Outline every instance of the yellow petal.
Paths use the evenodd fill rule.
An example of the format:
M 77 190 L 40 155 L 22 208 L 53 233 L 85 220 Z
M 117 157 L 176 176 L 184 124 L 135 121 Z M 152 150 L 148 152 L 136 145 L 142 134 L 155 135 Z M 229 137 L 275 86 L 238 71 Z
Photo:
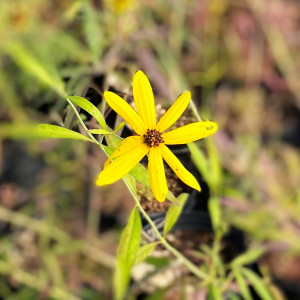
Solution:
M 104 92 L 104 97 L 107 102 L 111 108 L 125 120 L 132 128 L 137 134 L 142 135 L 146 132 L 147 129 L 144 123 L 140 117 L 132 107 L 125 101 L 120 97 L 114 93 L 109 91 L 105 91 L 107 92 Z
M 158 202 L 162 202 L 165 200 L 165 196 L 168 194 L 168 189 L 165 174 L 164 168 L 163 161 L 160 151 L 160 147 L 151 147 L 149 152 L 148 161 L 148 166 L 150 178 L 150 183 L 152 192 L 156 200 L 160 201 Z
M 149 146 L 143 142 L 142 143 L 138 142 L 136 146 L 129 151 L 125 152 L 108 165 L 103 170 L 99 175 L 98 180 L 97 178 L 96 184 L 100 186 L 110 184 L 118 180 L 127 174 L 131 169 L 137 165 L 142 158 L 146 155 L 149 150 Z
M 140 136 L 130 136 L 122 141 L 119 145 L 114 151 L 108 158 L 105 163 L 103 168 L 105 168 L 112 162 L 112 158 L 113 159 L 124 154 L 125 152 L 130 151 L 134 148 L 138 146 L 139 144 L 144 143 L 144 138 Z
M 195 189 L 199 191 L 201 190 L 200 186 L 196 179 L 182 164 L 179 160 L 171 151 L 167 146 L 163 145 L 160 149 L 161 154 L 163 158 L 178 177 L 186 184 Z
M 135 74 L 133 78 L 133 94 L 138 114 L 144 122 L 148 129 L 154 129 L 156 124 L 156 116 L 154 99 L 152 89 L 149 80 L 143 72 L 139 70 Z
M 186 144 L 211 135 L 217 130 L 217 125 L 215 122 L 209 121 L 200 121 L 202 122 L 198 122 L 194 123 L 178 128 L 166 133 L 162 134 L 162 138 L 163 138 L 165 144 L 173 145 L 176 144 Z
M 157 129 L 160 133 L 166 130 L 177 121 L 187 107 L 191 98 L 191 93 L 189 92 L 184 92 L 174 103 L 162 117 L 156 126 L 156 131 Z

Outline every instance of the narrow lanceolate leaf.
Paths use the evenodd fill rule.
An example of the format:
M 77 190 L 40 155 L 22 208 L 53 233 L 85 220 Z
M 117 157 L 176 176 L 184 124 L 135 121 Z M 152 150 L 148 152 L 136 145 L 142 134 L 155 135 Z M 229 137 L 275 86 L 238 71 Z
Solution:
M 191 157 L 193 162 L 200 173 L 206 180 L 207 181 L 209 180 L 208 163 L 208 161 L 203 152 L 203 151 L 200 150 L 195 143 L 189 143 L 187 145 L 191 153 Z
M 214 197 L 213 197 L 209 199 L 208 206 L 209 211 L 212 222 L 213 227 L 215 231 L 218 231 L 220 229 L 221 221 L 221 213 L 220 202 L 218 198 Z
M 222 182 L 222 169 L 219 155 L 215 145 L 212 139 L 208 139 L 206 144 L 209 155 L 208 157 L 209 161 L 209 175 L 210 173 L 209 183 L 212 189 L 217 189 L 221 186 Z
M 256 249 L 251 249 L 248 251 L 240 255 L 231 262 L 232 267 L 235 267 L 249 264 L 254 262 L 263 254 L 265 250 L 262 248 L 254 248 Z
M 21 125 L 17 123 L 2 123 L 0 126 L 0 137 L 3 138 L 22 139 L 20 140 L 34 139 L 39 138 L 38 125 L 34 124 L 23 124 Z
M 209 292 L 208 299 L 211 300 L 221 300 L 223 299 L 222 294 L 220 290 L 216 284 L 215 283 L 211 283 L 213 284 L 210 284 L 209 288 Z
M 117 132 L 118 131 L 125 126 L 126 123 L 124 121 L 122 122 L 120 124 L 119 123 L 117 127 L 116 125 L 116 129 L 115 127 L 114 132 Z
M 145 186 L 148 187 L 150 187 L 150 178 L 148 170 L 142 165 L 140 164 L 136 165 L 129 173 L 131 175 L 137 180 Z
M 103 116 L 97 107 L 92 104 L 91 102 L 84 98 L 77 96 L 68 96 L 69 99 L 75 104 L 81 108 L 86 111 L 90 114 L 96 119 L 103 129 L 106 129 L 106 124 L 105 120 Z
M 58 138 L 75 139 L 87 141 L 92 141 L 87 137 L 79 133 L 60 126 L 47 124 L 40 124 L 37 126 L 38 136 L 41 138 Z
M 273 300 L 273 298 L 262 280 L 256 273 L 249 269 L 243 268 L 242 269 L 242 273 L 251 283 L 253 287 L 259 296 L 264 300 Z
M 112 133 L 104 129 L 90 129 L 89 132 L 93 134 L 101 134 L 105 135 L 110 134 Z
M 130 271 L 135 262 L 136 257 L 140 244 L 142 228 L 141 220 L 138 212 L 136 208 L 134 208 L 129 218 L 128 223 L 122 232 L 117 251 L 117 259 L 116 268 L 114 276 L 114 283 L 115 299 L 119 300 L 123 299 L 125 295 L 130 278 Z
M 151 253 L 157 245 L 159 243 L 155 242 L 154 243 L 150 243 L 143 246 L 139 248 L 135 261 L 135 264 L 137 264 L 145 260 Z
M 64 89 L 64 84 L 59 76 L 57 71 L 52 67 L 51 71 L 49 65 L 45 66 L 45 63 L 39 60 L 36 55 L 20 43 L 14 42 L 9 42 L 5 44 L 3 48 L 12 59 L 26 72 L 38 79 L 42 83 L 50 87 L 62 96 L 66 95 L 65 94 Z
M 121 137 L 114 135 L 110 135 L 105 137 L 108 145 L 113 148 L 114 148 L 114 149 L 118 147 L 119 145 L 123 140 Z
M 176 222 L 180 214 L 189 195 L 190 194 L 184 193 L 180 195 L 179 195 L 176 202 L 173 202 L 168 209 L 167 213 L 166 214 L 164 228 L 164 233 L 165 235 L 171 230 L 173 226 Z
M 234 269 L 234 275 L 241 294 L 242 295 L 244 300 L 252 300 L 252 298 L 250 290 L 248 285 L 245 279 L 241 273 L 240 273 L 239 269 Z
M 37 124 L 27 124 L 23 125 L 15 124 L 2 124 L 0 127 L 0 135 L 1 137 L 25 140 L 30 139 L 56 138 L 61 138 L 74 139 L 93 142 L 89 138 L 77 132 L 70 130 L 66 128 L 55 125 L 43 124 L 35 125 Z

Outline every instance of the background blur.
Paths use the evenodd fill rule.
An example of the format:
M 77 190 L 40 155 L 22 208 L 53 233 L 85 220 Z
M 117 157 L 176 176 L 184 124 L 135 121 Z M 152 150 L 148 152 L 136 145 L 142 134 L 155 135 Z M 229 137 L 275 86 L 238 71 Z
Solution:
M 109 88 L 131 95 L 131 79 L 136 70 L 142 69 L 151 81 L 157 102 L 167 108 L 183 90 L 190 90 L 201 117 L 218 122 L 219 130 L 211 139 L 217 158 L 219 182 L 221 186 L 221 217 L 224 227 L 234 226 L 244 232 L 248 249 L 264 246 L 266 253 L 259 261 L 260 273 L 279 282 L 278 299 L 297 299 L 297 286 L 300 282 L 300 154 L 300 2 L 290 0 L 248 0 L 155 1 L 113 0 L 102 1 L 40 0 L 1 0 L 0 5 L 0 235 L 0 299 L 112 299 L 112 274 L 119 235 L 134 204 L 122 181 L 101 189 L 95 186 L 94 181 L 101 169 L 105 156 L 96 145 L 72 140 L 30 140 L 25 129 L 28 123 L 50 123 L 77 130 L 77 124 L 66 105 L 65 94 L 84 96 L 101 109 L 102 92 Z M 95 121 L 87 114 L 80 112 L 89 128 L 95 127 Z M 180 293 L 168 295 L 165 288 L 165 299 L 180 299 Z M 138 293 L 138 286 L 132 288 L 132 300 Z M 207 150 L 200 140 L 199 147 L 208 155 Z M 289 290 L 289 296 L 281 294 L 284 289 Z M 167 287 L 172 290 L 172 281 Z

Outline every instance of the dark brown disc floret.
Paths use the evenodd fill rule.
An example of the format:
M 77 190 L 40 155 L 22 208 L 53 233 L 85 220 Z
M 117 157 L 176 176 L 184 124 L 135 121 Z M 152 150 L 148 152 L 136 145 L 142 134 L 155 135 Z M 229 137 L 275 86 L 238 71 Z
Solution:
M 159 144 L 164 142 L 163 138 L 162 137 L 160 132 L 154 129 L 147 129 L 147 133 L 143 135 L 145 144 L 146 143 L 149 144 L 150 147 L 155 146 L 156 148 Z

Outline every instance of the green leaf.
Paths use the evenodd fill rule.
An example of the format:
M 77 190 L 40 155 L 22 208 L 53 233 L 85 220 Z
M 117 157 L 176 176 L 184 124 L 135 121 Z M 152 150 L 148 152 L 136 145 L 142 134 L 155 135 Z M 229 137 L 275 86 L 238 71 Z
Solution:
M 79 133 L 60 126 L 47 124 L 40 124 L 36 127 L 39 133 L 39 137 L 42 138 L 61 138 L 74 139 L 88 141 L 92 142 L 92 140 L 85 136 Z
M 169 189 L 167 196 L 166 194 L 166 199 L 170 200 L 172 202 L 176 201 L 176 197 L 174 196 L 170 190 Z
M 89 132 L 93 134 L 102 134 L 107 135 L 105 134 L 110 134 L 112 133 L 104 129 L 90 129 Z
M 140 245 L 142 228 L 141 220 L 138 212 L 136 208 L 134 208 L 129 218 L 128 223 L 124 229 L 121 235 L 117 251 L 117 259 L 116 268 L 114 276 L 114 283 L 115 299 L 119 300 L 123 299 L 125 295 L 130 278 L 130 271 L 135 261 L 138 250 Z
M 64 85 L 62 81 L 55 70 L 51 70 L 47 67 L 42 62 L 38 60 L 36 55 L 30 51 L 23 45 L 21 43 L 12 42 L 5 44 L 4 49 L 21 68 L 26 72 L 38 79 L 44 84 L 50 87 L 60 94 L 61 96 L 65 96 Z
M 208 158 L 206 158 L 202 151 L 199 149 L 195 143 L 188 143 L 188 147 L 191 153 L 191 157 L 196 167 L 211 187 L 216 191 L 221 184 L 222 180 L 222 171 L 219 156 L 213 140 L 207 138 L 206 143 Z
M 123 139 L 120 137 L 116 135 L 112 134 L 113 135 L 109 135 L 105 137 L 108 145 L 114 149 L 116 149 L 122 141 Z
M 128 173 L 129 174 L 126 174 L 123 178 L 123 179 L 128 187 L 129 187 L 134 194 L 137 195 L 136 185 L 136 181 L 134 177 Z
M 30 139 L 35 139 L 39 137 L 39 133 L 37 129 L 38 124 L 28 124 L 8 123 L 2 123 L 0 126 L 0 136 L 3 138 L 8 138 L 25 140 Z
M 168 209 L 167 213 L 166 214 L 164 228 L 164 235 L 165 235 L 171 230 L 173 226 L 176 222 L 180 214 L 187 199 L 189 195 L 190 194 L 184 193 L 182 193 L 182 194 L 178 196 L 177 201 L 172 203 Z
M 221 212 L 219 199 L 215 197 L 213 197 L 209 199 L 208 203 L 208 207 L 214 230 L 216 231 L 220 230 L 221 226 Z
M 87 41 L 87 43 L 93 55 L 93 61 L 95 65 L 99 62 L 100 58 L 102 55 L 104 44 L 104 33 L 102 32 L 102 28 L 103 28 L 99 22 L 99 16 L 100 12 L 99 11 L 95 11 L 90 5 L 85 5 L 83 11 L 83 15 L 84 19 L 83 26 L 85 37 Z M 103 37 L 101 38 L 94 38 L 96 37 Z
M 209 182 L 212 188 L 216 190 L 217 189 L 221 186 L 222 180 L 222 170 L 219 155 L 213 139 L 207 139 L 206 141 L 208 153 L 209 161 Z
M 130 174 L 134 177 L 141 183 L 147 187 L 150 187 L 150 179 L 148 170 L 142 165 L 140 163 L 134 167 L 129 173 Z
M 235 278 L 240 290 L 241 295 L 242 295 L 244 300 L 252 300 L 252 296 L 251 295 L 250 290 L 246 281 L 243 276 L 238 269 L 235 269 L 233 270 Z
M 241 300 L 241 299 L 238 295 L 233 292 L 230 292 L 226 293 L 226 295 L 227 298 L 225 299 L 232 300 Z
M 130 273 L 131 267 L 129 268 L 125 261 L 120 261 L 118 262 L 117 262 L 113 280 L 114 286 L 114 291 L 115 295 L 114 299 L 119 300 L 124 299 L 124 297 L 126 293 L 130 279 Z
M 159 257 L 149 256 L 146 260 L 147 263 L 152 265 L 156 267 L 154 268 L 163 268 L 169 265 L 170 263 L 170 258 L 166 257 Z
M 254 248 L 256 249 L 251 249 L 235 258 L 231 263 L 231 266 L 234 267 L 240 266 L 252 263 L 256 261 L 265 251 L 263 248 Z
M 115 128 L 114 132 L 116 132 L 125 126 L 126 123 L 124 121 L 122 122 Z
M 253 287 L 259 296 L 264 300 L 273 300 L 273 298 L 265 285 L 260 277 L 255 273 L 251 270 L 244 268 L 242 268 L 242 274 L 251 282 Z
M 108 146 L 104 145 L 102 146 L 106 154 L 109 156 L 113 153 L 115 148 Z
M 143 261 L 147 258 L 157 245 L 159 243 L 155 242 L 154 243 L 150 243 L 143 246 L 139 248 L 135 261 L 135 264 L 137 264 Z
M 208 163 L 207 159 L 203 153 L 198 147 L 195 143 L 189 143 L 187 145 L 191 153 L 191 157 L 193 162 L 200 173 L 206 180 L 207 182 L 208 176 Z
M 214 283 L 213 283 L 209 285 L 209 292 L 208 299 L 211 300 L 221 300 L 223 299 L 222 294 L 219 289 L 217 285 Z
M 65 138 L 81 140 L 93 142 L 89 138 L 77 132 L 56 125 L 44 124 L 38 124 L 40 125 L 32 124 L 0 124 L 0 136 L 5 138 L 9 138 L 26 140 L 31 139 L 54 138 Z
M 96 119 L 103 129 L 105 129 L 107 128 L 105 120 L 103 116 L 97 107 L 92 104 L 91 102 L 84 98 L 77 96 L 68 96 L 69 99 L 75 104 L 81 108 L 86 111 L 90 114 Z

